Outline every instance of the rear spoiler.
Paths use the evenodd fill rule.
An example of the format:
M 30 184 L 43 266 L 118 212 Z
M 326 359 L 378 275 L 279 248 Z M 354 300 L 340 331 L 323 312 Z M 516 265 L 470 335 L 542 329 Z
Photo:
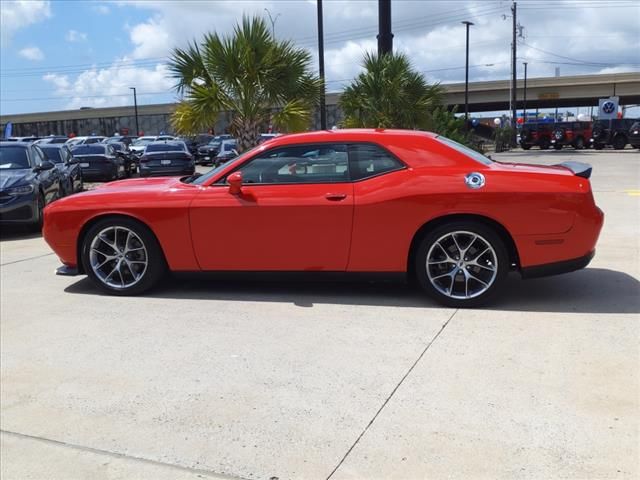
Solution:
M 556 166 L 563 167 L 568 169 L 572 171 L 575 175 L 586 179 L 590 178 L 592 171 L 592 166 L 586 163 L 573 161 L 568 161 L 559 164 L 553 165 Z

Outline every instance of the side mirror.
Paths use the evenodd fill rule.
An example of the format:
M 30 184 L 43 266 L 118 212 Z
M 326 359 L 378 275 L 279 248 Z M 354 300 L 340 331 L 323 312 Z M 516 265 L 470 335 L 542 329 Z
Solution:
M 35 172 L 50 170 L 54 168 L 55 168 L 55 164 L 52 162 L 48 160 L 44 160 L 37 166 L 34 169 Z
M 233 195 L 237 195 L 241 194 L 242 178 L 242 174 L 239 170 L 227 176 L 227 181 L 229 185 L 229 193 Z
M 232 148 L 232 153 L 236 158 L 239 154 L 238 152 L 235 148 L 233 150 Z

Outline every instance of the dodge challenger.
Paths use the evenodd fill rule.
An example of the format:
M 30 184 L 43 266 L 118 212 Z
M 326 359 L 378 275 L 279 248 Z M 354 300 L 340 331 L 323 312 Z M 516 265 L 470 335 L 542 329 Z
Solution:
M 593 257 L 604 216 L 594 201 L 590 184 L 591 166 L 575 162 L 544 166 L 497 162 L 442 136 L 420 131 L 355 129 L 312 132 L 279 136 L 200 176 L 121 180 L 47 205 L 44 214 L 44 237 L 61 260 L 60 274 L 86 274 L 101 290 L 118 295 L 140 294 L 154 286 L 166 272 L 258 272 L 373 273 L 400 274 L 415 280 L 434 299 L 447 306 L 472 307 L 486 303 L 501 290 L 510 271 L 517 271 L 525 278 L 564 273 L 585 267 Z

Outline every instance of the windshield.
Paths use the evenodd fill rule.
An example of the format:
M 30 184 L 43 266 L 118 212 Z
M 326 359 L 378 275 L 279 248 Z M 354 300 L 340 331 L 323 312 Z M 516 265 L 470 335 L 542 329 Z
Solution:
M 461 153 L 462 153 L 476 161 L 485 165 L 490 165 L 494 162 L 482 154 L 467 147 L 459 143 L 447 138 L 439 135 L 436 139 Z
M 48 148 L 44 146 L 41 146 L 41 148 L 45 153 L 49 159 L 55 163 L 63 163 L 63 161 L 61 157 L 61 149 L 59 148 Z
M 181 145 L 163 144 L 158 144 L 156 145 L 148 145 L 145 151 L 147 153 L 159 152 L 174 151 L 185 151 Z
M 25 148 L 9 146 L 0 148 L 0 169 L 28 169 L 30 166 L 26 150 Z
M 225 152 L 229 152 L 236 148 L 236 144 L 234 143 L 225 143 L 224 146 L 224 150 Z
M 190 182 L 191 183 L 200 185 L 206 183 L 220 171 L 227 167 L 231 165 L 237 165 L 242 162 L 247 158 L 253 155 L 258 149 L 262 149 L 262 146 L 256 146 L 237 157 L 226 163 L 222 164 L 199 177 L 198 177 Z
M 81 145 L 73 148 L 72 152 L 74 156 L 83 155 L 104 155 L 106 152 L 106 147 L 103 145 L 99 145 L 95 144 L 93 145 Z

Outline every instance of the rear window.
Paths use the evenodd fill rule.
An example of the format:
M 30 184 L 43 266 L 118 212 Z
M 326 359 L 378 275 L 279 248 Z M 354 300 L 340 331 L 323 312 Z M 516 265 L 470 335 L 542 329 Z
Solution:
M 459 143 L 447 138 L 442 136 L 439 136 L 435 138 L 442 143 L 467 156 L 480 163 L 484 165 L 490 165 L 494 162 L 482 154 L 471 149 Z
M 8 146 L 0 148 L 0 169 L 28 169 L 30 166 L 26 150 L 25 148 L 19 147 Z
M 80 145 L 76 147 L 72 150 L 73 155 L 104 155 L 106 152 L 106 146 L 102 145 L 94 144 L 92 145 Z
M 158 144 L 156 145 L 149 145 L 145 148 L 147 153 L 157 152 L 174 151 L 185 151 L 181 145 L 163 144 Z

